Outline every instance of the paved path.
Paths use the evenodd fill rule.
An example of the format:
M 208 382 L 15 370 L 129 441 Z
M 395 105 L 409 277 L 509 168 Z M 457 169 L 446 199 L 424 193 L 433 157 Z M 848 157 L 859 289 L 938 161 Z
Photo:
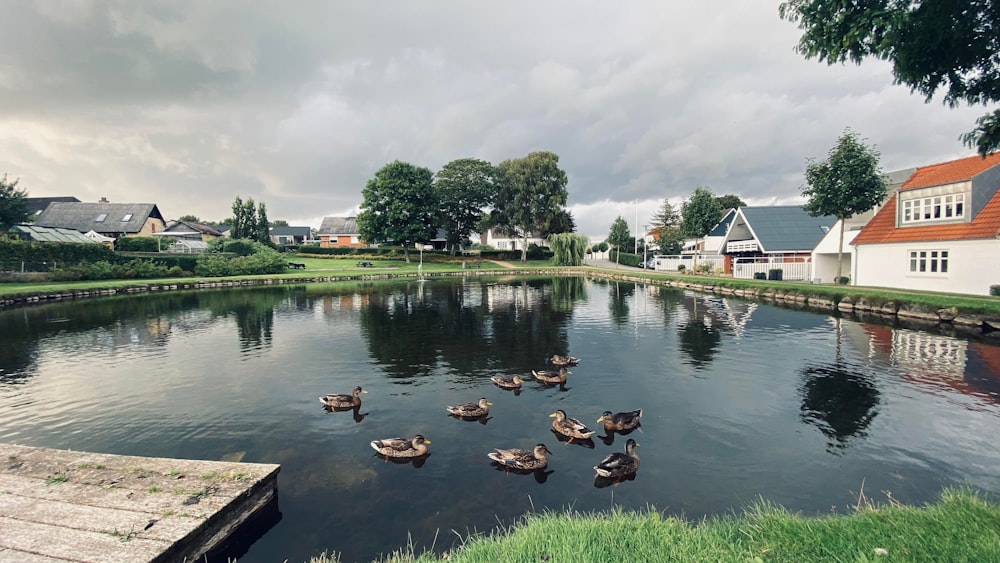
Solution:
M 220 547 L 240 524 L 253 516 L 277 510 L 276 492 L 278 465 L 220 462 L 110 455 L 0 444 L 0 562 L 122 562 L 201 561 L 210 550 Z

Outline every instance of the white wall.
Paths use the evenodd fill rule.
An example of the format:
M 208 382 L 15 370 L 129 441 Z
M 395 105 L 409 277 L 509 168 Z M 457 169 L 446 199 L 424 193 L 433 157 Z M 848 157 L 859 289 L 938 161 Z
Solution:
M 813 269 L 812 277 L 822 283 L 834 283 L 837 271 L 837 255 L 841 224 L 839 220 L 826 234 L 817 245 L 812 254 Z M 850 277 L 853 285 L 854 279 L 852 271 L 853 255 L 855 247 L 850 244 L 861 230 L 849 230 L 844 233 L 843 250 L 843 260 L 842 275 Z
M 852 277 L 857 285 L 959 293 L 979 295 L 989 295 L 989 285 L 1000 284 L 1000 240 L 987 240 L 902 243 L 871 245 L 859 245 L 855 247 L 856 265 Z M 910 250 L 947 250 L 949 254 L 948 273 L 909 273 L 909 254 Z

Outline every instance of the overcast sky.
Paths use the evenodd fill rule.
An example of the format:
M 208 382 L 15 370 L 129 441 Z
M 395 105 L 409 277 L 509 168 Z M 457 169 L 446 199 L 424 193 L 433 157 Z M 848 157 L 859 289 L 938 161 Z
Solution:
M 979 107 L 950 109 L 892 84 L 889 65 L 875 61 L 859 66 L 828 66 L 795 53 L 799 29 L 778 17 L 778 0 L 503 2 L 384 1 L 354 2 L 0 0 L 0 172 L 18 179 L 31 196 L 75 196 L 84 201 L 155 203 L 168 220 L 190 213 L 208 221 L 229 218 L 235 196 L 266 202 L 269 217 L 318 228 L 323 216 L 356 214 L 365 182 L 384 164 L 399 159 L 436 171 L 451 160 L 473 156 L 496 163 L 542 149 L 556 153 L 568 177 L 569 205 L 581 233 L 603 238 L 618 215 L 642 227 L 666 197 L 678 203 L 703 184 L 719 195 L 737 194 L 750 204 L 800 203 L 807 157 L 822 159 L 847 126 L 880 150 L 885 172 L 974 154 L 957 139 L 985 109 Z

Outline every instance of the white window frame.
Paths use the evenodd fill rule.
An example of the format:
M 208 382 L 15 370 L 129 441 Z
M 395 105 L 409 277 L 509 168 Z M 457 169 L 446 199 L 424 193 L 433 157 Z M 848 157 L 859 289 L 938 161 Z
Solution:
M 908 273 L 918 275 L 945 275 L 949 273 L 949 266 L 950 252 L 946 249 L 917 249 L 907 251 L 908 267 Z
M 916 190 L 916 194 L 902 192 L 899 197 L 898 225 L 903 226 L 921 225 L 934 223 L 959 222 L 969 220 L 969 195 L 966 182 L 952 185 Z

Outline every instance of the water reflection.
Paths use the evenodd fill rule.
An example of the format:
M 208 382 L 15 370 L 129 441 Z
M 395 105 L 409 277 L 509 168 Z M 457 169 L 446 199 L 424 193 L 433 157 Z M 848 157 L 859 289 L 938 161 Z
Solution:
M 621 326 L 625 325 L 629 319 L 629 302 L 635 293 L 636 284 L 632 283 L 609 282 L 609 307 L 611 318 L 616 325 Z
M 680 350 L 688 356 L 690 365 L 698 369 L 705 369 L 712 360 L 721 341 L 721 333 L 712 325 L 709 317 L 701 316 L 689 320 L 679 328 Z
M 555 472 L 555 470 L 546 468 L 533 470 L 529 469 L 522 469 L 512 468 L 494 461 L 490 463 L 494 470 L 507 474 L 520 475 L 532 475 L 537 483 L 542 484 L 547 482 L 549 476 Z
M 353 420 L 357 423 L 361 423 L 369 413 L 364 413 L 360 412 L 361 406 L 359 405 L 355 407 L 332 407 L 328 405 L 323 405 L 323 410 L 329 413 L 351 412 Z
M 832 450 L 842 449 L 848 446 L 852 438 L 864 437 L 873 419 L 877 416 L 880 399 L 880 394 L 873 381 L 859 370 L 835 364 L 806 366 L 802 371 L 803 381 L 801 389 L 802 398 L 801 417 L 807 422 L 814 425 L 829 439 L 828 445 Z
M 637 473 L 632 473 L 627 475 L 615 477 L 608 477 L 596 476 L 594 480 L 593 486 L 599 489 L 612 486 L 616 486 L 628 481 L 635 481 Z

